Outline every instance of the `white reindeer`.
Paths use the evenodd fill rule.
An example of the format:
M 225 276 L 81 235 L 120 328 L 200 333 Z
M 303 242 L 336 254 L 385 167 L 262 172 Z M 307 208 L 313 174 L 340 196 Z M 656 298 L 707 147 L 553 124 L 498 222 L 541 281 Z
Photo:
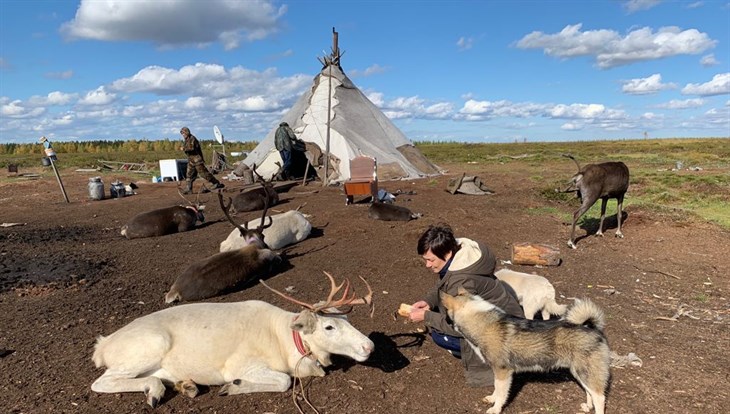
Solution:
M 304 214 L 296 210 L 292 210 L 277 215 L 269 216 L 270 220 L 270 224 L 262 232 L 267 245 L 271 250 L 277 250 L 289 245 L 297 243 L 307 238 L 311 232 L 312 226 Z M 220 243 L 220 252 L 228 251 L 242 248 L 247 244 L 247 240 L 238 229 L 234 229 L 223 242 Z M 256 225 L 256 220 L 250 220 L 244 227 L 250 228 Z
M 191 397 L 197 395 L 197 385 L 222 385 L 218 395 L 229 395 L 258 392 L 285 392 L 291 385 L 291 377 L 325 376 L 323 368 L 331 364 L 330 354 L 344 355 L 360 362 L 367 360 L 374 349 L 374 343 L 351 325 L 341 316 L 328 316 L 327 312 L 334 307 L 367 304 L 372 308 L 372 290 L 365 280 L 369 293 L 361 298 L 355 298 L 348 280 L 337 286 L 332 276 L 325 272 L 331 283 L 331 293 L 325 302 L 313 305 L 297 301 L 278 291 L 274 292 L 308 308 L 298 313 L 289 312 L 264 302 L 255 300 L 233 303 L 203 303 L 183 305 L 163 310 L 138 318 L 107 337 L 99 336 L 92 359 L 97 367 L 106 366 L 106 371 L 91 386 L 92 390 L 99 393 L 144 392 L 149 405 L 156 408 L 165 391 L 165 384 L 174 384 L 176 389 Z M 344 292 L 339 300 L 332 299 L 344 286 Z

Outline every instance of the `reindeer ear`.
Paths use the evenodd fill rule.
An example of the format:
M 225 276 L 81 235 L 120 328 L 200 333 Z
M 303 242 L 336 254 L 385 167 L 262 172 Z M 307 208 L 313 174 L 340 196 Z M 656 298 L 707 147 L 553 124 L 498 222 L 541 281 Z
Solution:
M 311 334 L 315 330 L 317 322 L 317 316 L 312 312 L 308 310 L 303 310 L 290 326 L 292 330 L 298 331 L 303 334 Z

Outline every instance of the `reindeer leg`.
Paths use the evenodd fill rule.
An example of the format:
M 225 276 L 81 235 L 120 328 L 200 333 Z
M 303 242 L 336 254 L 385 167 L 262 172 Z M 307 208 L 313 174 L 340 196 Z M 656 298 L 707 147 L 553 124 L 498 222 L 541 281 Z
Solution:
M 591 197 L 584 197 L 580 208 L 574 212 L 573 217 L 571 233 L 570 239 L 567 245 L 576 250 L 576 246 L 574 242 L 575 238 L 575 230 L 576 224 L 578 220 L 593 204 L 598 199 Z
M 99 393 L 139 392 L 144 392 L 146 396 L 146 401 L 152 408 L 156 408 L 165 393 L 165 387 L 159 377 L 152 376 L 137 378 L 137 374 L 129 371 L 125 372 L 115 370 L 107 369 L 102 376 L 95 380 L 91 387 L 92 390 Z
M 622 218 L 622 205 L 624 196 L 622 195 L 617 198 L 617 218 L 618 228 L 615 234 L 615 237 L 623 238 L 623 235 L 621 230 Z
M 603 227 L 605 216 L 606 209 L 608 198 L 606 197 L 602 197 L 601 200 L 602 201 L 601 206 L 601 212 L 600 219 L 599 228 L 596 234 L 596 236 L 598 236 L 602 237 L 603 235 Z
M 256 367 L 246 367 L 245 371 L 240 374 L 235 374 L 236 378 L 222 386 L 219 391 L 219 395 L 232 395 L 245 393 L 266 392 L 283 392 L 289 389 L 291 385 L 291 377 L 287 374 L 272 370 L 265 366 L 258 366 Z

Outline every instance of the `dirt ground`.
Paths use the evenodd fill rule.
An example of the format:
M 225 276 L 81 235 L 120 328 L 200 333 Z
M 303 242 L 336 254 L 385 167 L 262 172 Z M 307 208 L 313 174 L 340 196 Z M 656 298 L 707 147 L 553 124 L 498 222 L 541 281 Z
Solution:
M 295 287 L 297 297 L 312 302 L 323 298 L 329 288 L 323 270 L 339 278 L 362 276 L 374 287 L 376 311 L 372 320 L 362 308 L 351 313 L 350 322 L 374 341 L 377 349 L 365 364 L 338 358 L 326 377 L 314 379 L 309 385 L 309 399 L 321 413 L 484 413 L 489 406 L 481 402 L 486 390 L 466 387 L 460 362 L 433 344 L 420 325 L 392 317 L 400 302 L 415 303 L 436 281 L 436 276 L 426 270 L 415 251 L 417 239 L 429 224 L 447 221 L 458 235 L 487 242 L 500 260 L 509 260 L 513 242 L 544 242 L 560 248 L 561 266 L 542 267 L 506 265 L 515 270 L 539 273 L 553 282 L 562 304 L 576 297 L 589 297 L 606 311 L 608 343 L 619 356 L 635 353 L 644 365 L 612 368 L 607 413 L 722 413 L 727 412 L 730 344 L 728 286 L 730 233 L 714 226 L 632 207 L 629 189 L 622 240 L 612 236 L 617 222 L 611 216 L 605 238 L 583 235 L 596 233 L 597 219 L 590 219 L 579 231 L 578 250 L 566 247 L 570 229 L 562 221 L 578 204 L 548 201 L 539 194 L 547 182 L 572 175 L 571 165 L 536 167 L 514 163 L 506 165 L 447 165 L 449 174 L 433 179 L 380 183 L 388 192 L 415 192 L 398 196 L 396 202 L 424 215 L 411 222 L 382 222 L 368 219 L 366 204 L 346 206 L 342 189 L 315 184 L 296 186 L 281 195 L 282 203 L 274 208 L 281 212 L 301 206 L 314 226 L 311 238 L 283 250 L 287 268 L 267 279 L 274 288 Z M 205 388 L 194 400 L 169 391 L 156 411 L 147 406 L 142 393 L 96 394 L 89 387 L 102 372 L 90 361 L 96 336 L 112 333 L 135 318 L 165 308 L 163 296 L 180 273 L 192 263 L 213 254 L 232 229 L 210 194 L 206 223 L 193 231 L 156 238 L 127 240 L 119 235 L 120 226 L 137 213 L 182 202 L 173 183 L 152 183 L 148 176 L 104 174 L 106 189 L 115 178 L 139 184 L 136 196 L 90 202 L 86 183 L 94 173 L 61 172 L 71 202 L 65 204 L 55 177 L 46 175 L 41 180 L 0 179 L 0 223 L 28 223 L 0 229 L 0 413 L 297 413 L 290 392 L 218 397 L 216 387 Z M 505 413 L 577 413 L 585 394 L 568 372 L 517 375 Z M 449 178 L 464 171 L 479 176 L 497 193 L 489 196 L 452 195 L 444 191 Z M 300 310 L 256 283 L 208 301 L 225 302 L 260 299 L 293 311 Z M 226 194 L 234 194 L 242 185 L 227 181 Z M 258 213 L 239 214 L 241 220 L 256 217 Z M 609 203 L 609 214 L 615 214 L 615 203 Z

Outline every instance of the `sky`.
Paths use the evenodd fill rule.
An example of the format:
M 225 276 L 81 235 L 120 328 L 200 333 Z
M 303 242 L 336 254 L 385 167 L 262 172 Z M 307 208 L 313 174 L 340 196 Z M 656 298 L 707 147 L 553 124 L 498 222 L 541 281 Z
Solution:
M 338 33 L 343 72 L 413 141 L 500 142 L 574 141 L 687 137 L 730 137 L 730 0 L 679 1 L 641 0 L 384 1 L 154 0 L 0 0 L 0 143 L 32 143 L 45 136 L 52 140 L 180 139 L 179 129 L 187 125 L 199 139 L 213 139 L 213 126 L 218 126 L 228 141 L 259 141 L 274 128 L 323 67 L 318 59 L 331 53 L 333 27 Z

